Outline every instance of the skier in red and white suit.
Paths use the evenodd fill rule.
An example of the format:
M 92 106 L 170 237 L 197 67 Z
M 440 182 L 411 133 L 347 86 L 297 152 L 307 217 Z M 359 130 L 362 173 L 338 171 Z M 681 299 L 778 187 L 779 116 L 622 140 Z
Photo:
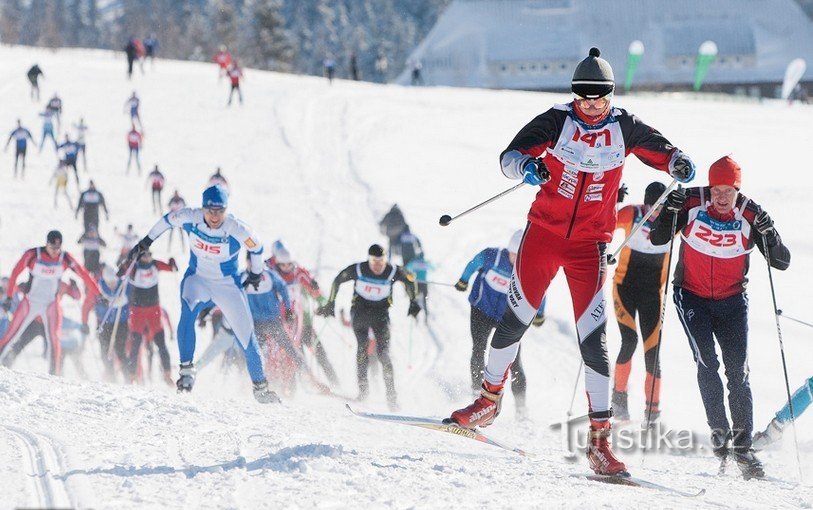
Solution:
M 606 272 L 605 250 L 616 226 L 616 200 L 626 156 L 632 153 L 645 163 L 687 183 L 694 176 L 694 164 L 658 132 L 624 110 L 612 107 L 610 102 L 614 88 L 614 77 L 609 63 L 599 57 L 599 49 L 592 48 L 588 57 L 577 65 L 572 81 L 573 103 L 558 105 L 536 117 L 521 130 L 500 157 L 502 171 L 508 177 L 541 186 L 528 216 L 528 223 L 517 256 L 507 296 L 508 306 L 491 341 L 481 396 L 469 406 L 452 413 L 451 420 L 464 427 L 487 426 L 498 416 L 503 387 L 519 348 L 519 342 L 532 321 L 555 274 L 563 267 L 571 292 L 580 348 L 585 367 L 585 385 L 589 403 L 590 437 L 587 453 L 592 469 L 601 474 L 617 474 L 627 470 L 610 449 L 609 365 L 605 341 L 607 303 L 603 291 Z
M 47 244 L 43 247 L 31 248 L 25 252 L 12 271 L 6 291 L 6 298 L 2 306 L 7 307 L 17 288 L 17 279 L 26 268 L 29 272 L 28 291 L 16 310 L 9 328 L 0 341 L 0 362 L 5 361 L 28 326 L 39 316 L 42 320 L 46 335 L 46 344 L 50 353 L 50 374 L 61 375 L 62 359 L 60 341 L 62 318 L 62 311 L 58 297 L 62 276 L 68 268 L 78 275 L 84 282 L 88 293 L 100 294 L 97 283 L 85 268 L 71 255 L 61 250 L 62 238 L 61 232 L 53 230 L 47 234 Z M 87 315 L 83 309 L 83 330 L 87 332 Z

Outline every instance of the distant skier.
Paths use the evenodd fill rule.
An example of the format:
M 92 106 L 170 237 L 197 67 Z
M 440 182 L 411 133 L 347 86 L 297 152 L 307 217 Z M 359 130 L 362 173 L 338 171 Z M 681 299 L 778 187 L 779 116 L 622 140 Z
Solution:
M 127 260 L 135 260 L 144 251 L 148 250 L 153 241 L 170 228 L 181 227 L 190 234 L 190 262 L 181 284 L 181 313 L 177 337 L 180 356 L 180 376 L 176 384 L 179 391 L 191 391 L 195 380 L 193 361 L 196 339 L 195 325 L 198 315 L 204 308 L 216 305 L 221 309 L 225 318 L 232 327 L 246 356 L 246 362 L 254 388 L 254 396 L 261 403 L 279 402 L 277 395 L 269 389 L 263 369 L 262 359 L 254 332 L 248 301 L 243 287 L 250 285 L 256 289 L 260 283 L 263 266 L 261 242 L 255 237 L 249 227 L 232 216 L 226 214 L 228 195 L 225 189 L 219 186 L 213 186 L 204 190 L 202 198 L 202 208 L 187 208 L 165 215 L 131 251 Z M 248 276 L 242 286 L 238 278 L 239 273 L 237 262 L 242 245 L 252 254 Z
M 72 141 L 67 133 L 66 134 L 63 142 L 57 147 L 60 154 L 60 159 L 65 162 L 66 167 L 72 168 L 75 176 L 77 187 L 78 189 L 80 187 L 77 164 L 77 159 L 79 148 L 78 144 Z
M 43 123 L 42 138 L 39 147 L 39 152 L 41 153 L 47 137 L 50 138 L 53 143 L 55 152 L 58 152 L 58 143 L 55 136 L 53 123 L 54 113 L 50 110 L 46 110 L 38 115 L 43 118 Z
M 165 179 L 157 164 L 156 164 L 153 169 L 148 175 L 147 180 L 151 188 L 152 204 L 154 213 L 163 214 L 163 210 L 161 194 L 165 183 Z
M 741 167 L 727 155 L 713 163 L 708 172 L 709 186 L 675 190 L 671 192 L 650 233 L 650 240 L 656 246 L 668 243 L 675 232 L 680 232 L 681 240 L 675 274 L 673 298 L 696 362 L 697 379 L 709 426 L 714 454 L 723 461 L 730 456 L 735 459 L 745 479 L 765 477 L 762 464 L 752 450 L 753 402 L 749 379 L 748 356 L 748 301 L 746 290 L 750 254 L 755 245 L 775 269 L 784 270 L 790 266 L 790 255 L 767 212 L 740 192 Z M 731 423 L 726 413 L 724 388 L 719 373 L 719 364 L 715 343 L 719 346 L 725 367 Z
M 39 76 L 45 76 L 38 64 L 34 64 L 27 72 L 26 74 L 31 86 L 30 97 L 36 101 L 39 101 L 40 99 Z
M 215 173 L 210 176 L 208 183 L 209 186 L 220 186 L 224 188 L 228 193 L 229 189 L 229 185 L 228 182 L 221 172 L 221 168 L 217 167 Z
M 135 159 L 136 164 L 139 176 L 141 174 L 140 151 L 143 146 L 143 134 L 137 130 L 133 123 L 131 130 L 127 133 L 127 140 L 129 152 L 126 173 L 129 174 L 131 164 L 133 159 Z
M 69 209 L 73 209 L 73 203 L 67 191 L 68 175 L 67 165 L 64 160 L 60 160 L 48 184 L 54 183 L 55 190 L 54 191 L 54 208 L 57 208 L 57 201 L 60 194 L 66 198 Z
M 131 96 L 127 100 L 125 103 L 125 111 L 129 111 L 130 118 L 133 128 L 137 121 L 139 128 L 143 130 L 143 125 L 141 120 L 139 111 L 140 105 L 140 99 L 135 91 L 133 91 Z
M 239 66 L 239 62 L 236 58 L 228 68 L 227 73 L 230 80 L 231 88 L 227 105 L 231 105 L 233 93 L 237 91 L 240 104 L 243 104 L 243 98 L 240 86 L 240 81 L 243 76 L 242 70 Z
M 137 245 L 140 237 L 134 230 L 133 224 L 128 224 L 124 232 L 120 232 L 117 227 L 114 227 L 114 233 L 119 237 L 120 243 L 120 250 L 119 257 L 117 261 L 117 265 L 121 265 L 126 258 L 133 247 Z
M 232 61 L 232 56 L 227 50 L 226 45 L 220 45 L 218 52 L 214 55 L 213 60 L 218 66 L 218 75 L 219 79 L 225 76 L 230 65 Z
M 424 319 L 428 321 L 428 290 L 429 286 L 428 277 L 428 273 L 435 268 L 432 263 L 425 259 L 423 253 L 419 253 L 406 264 L 404 268 L 415 276 L 417 287 L 417 299 L 424 313 Z
M 91 225 L 99 227 L 99 208 L 103 208 L 105 215 L 105 219 L 109 222 L 109 215 L 104 196 L 101 192 L 96 189 L 94 181 L 90 179 L 88 188 L 81 193 L 75 212 L 75 218 L 77 218 L 81 209 L 83 212 L 83 223 L 85 231 L 89 230 Z
M 46 348 L 50 356 L 50 374 L 60 375 L 62 367 L 62 355 L 60 342 L 62 310 L 57 297 L 61 279 L 66 270 L 70 269 L 82 279 L 89 292 L 98 294 L 99 290 L 95 281 L 82 265 L 77 262 L 69 253 L 62 251 L 62 234 L 55 230 L 48 233 L 45 246 L 33 248 L 26 251 L 14 267 L 10 276 L 3 308 L 8 309 L 17 288 L 17 280 L 24 270 L 28 270 L 29 276 L 28 291 L 18 306 L 8 330 L 0 341 L 0 362 L 5 362 L 29 324 L 39 317 L 45 326 L 46 336 Z
M 46 111 L 50 111 L 56 120 L 57 132 L 60 132 L 61 128 L 61 115 L 63 107 L 62 99 L 58 95 L 56 92 L 48 102 L 46 106 Z
M 99 235 L 97 227 L 91 224 L 88 228 L 76 242 L 83 248 L 84 267 L 97 279 L 101 273 L 100 252 L 101 249 L 107 247 L 106 243 Z
M 86 134 L 89 129 L 85 122 L 83 118 L 80 118 L 79 122 L 73 125 L 77 132 L 76 141 L 79 153 L 82 157 L 84 171 L 87 172 L 86 147 Z
M 160 46 L 159 41 L 154 33 L 151 33 L 148 37 L 144 39 L 143 43 L 146 51 L 145 58 L 149 58 L 152 67 L 154 67 L 154 61 L 158 50 Z
M 785 428 L 791 421 L 799 418 L 810 406 L 813 401 L 813 376 L 804 382 L 793 394 L 790 403 L 786 401 L 784 405 L 770 422 L 764 431 L 758 432 L 753 436 L 753 446 L 755 450 L 760 450 L 781 439 Z M 791 404 L 793 409 L 793 413 L 791 413 Z
M 660 367 L 655 365 L 655 355 L 659 339 L 661 324 L 660 319 L 663 291 L 665 283 L 668 245 L 654 246 L 649 238 L 651 229 L 659 213 L 657 210 L 639 230 L 620 254 L 613 282 L 613 298 L 615 313 L 621 336 L 621 347 L 616 360 L 611 404 L 616 420 L 630 420 L 627 390 L 633 355 L 638 343 L 638 334 L 636 326 L 636 316 L 641 329 L 641 338 L 643 342 L 646 376 L 644 383 L 644 392 L 646 396 L 645 417 L 652 422 L 658 421 L 661 411 L 659 403 L 660 387 Z M 618 211 L 616 226 L 628 235 L 641 221 L 667 187 L 658 181 L 649 184 L 646 189 L 643 204 L 629 205 Z
M 350 76 L 353 81 L 359 81 L 360 78 L 357 57 L 355 53 L 351 53 L 349 61 L 350 72 Z
M 329 81 L 331 85 L 335 75 L 335 69 L 336 63 L 334 59 L 330 57 L 324 59 L 323 63 L 325 76 Z
M 395 255 L 400 256 L 400 244 L 399 239 L 403 231 L 408 228 L 405 218 L 401 210 L 397 204 L 393 204 L 391 208 L 382 218 L 379 222 L 379 227 L 381 234 L 387 236 L 389 241 L 388 252 L 390 256 Z
M 134 38 L 133 42 L 135 47 L 136 53 L 136 58 L 140 69 L 143 76 L 144 73 L 144 62 L 146 51 L 144 44 L 140 38 Z
M 420 85 L 424 85 L 422 74 L 422 64 L 420 60 L 415 60 L 412 62 L 411 75 L 411 85 L 415 86 Z
M 154 343 L 158 349 L 164 380 L 170 386 L 175 385 L 171 375 L 170 356 L 166 345 L 164 329 L 161 320 L 161 311 L 158 287 L 160 271 L 179 271 L 174 259 L 170 258 L 168 262 L 153 259 L 151 253 L 148 249 L 141 252 L 129 276 L 129 302 L 130 306 L 129 327 L 132 340 L 130 352 L 128 373 L 132 382 L 136 380 L 140 361 L 139 354 L 143 344 Z
M 168 204 L 168 209 L 170 213 L 174 213 L 186 207 L 186 202 L 180 195 L 178 190 L 176 189 Z M 177 231 L 181 245 L 181 249 L 185 251 L 185 233 L 181 227 L 171 228 L 169 235 L 169 249 L 172 250 L 172 241 L 174 233 Z
M 10 134 L 4 148 L 4 152 L 8 150 L 8 146 L 13 138 L 15 141 L 15 151 L 14 174 L 14 178 L 18 178 L 18 163 L 21 163 L 19 175 L 21 179 L 25 177 L 27 143 L 30 139 L 31 143 L 35 143 L 32 135 L 29 130 L 21 125 L 20 119 L 17 119 L 17 126 Z
M 455 286 L 458 291 L 465 292 L 469 287 L 468 281 L 476 271 L 476 276 L 468 299 L 471 306 L 470 325 L 472 340 L 472 352 L 470 362 L 470 374 L 473 392 L 479 393 L 485 364 L 485 355 L 489 337 L 506 310 L 507 302 L 506 297 L 523 234 L 523 230 L 517 230 L 510 239 L 507 248 L 487 248 L 481 251 L 468 263 Z M 527 387 L 525 373 L 522 366 L 520 349 L 514 362 L 511 366 L 511 388 L 515 399 L 517 415 L 524 416 L 526 412 L 525 404 Z M 537 310 L 537 316 L 544 314 Z M 533 323 L 539 322 L 535 317 Z
M 111 382 L 115 380 L 115 366 L 113 354 L 114 353 L 122 370 L 126 370 L 128 363 L 127 348 L 129 314 L 128 296 L 126 292 L 119 292 L 121 285 L 126 285 L 124 280 L 117 277 L 115 269 L 111 266 L 105 265 L 102 270 L 102 276 L 99 280 L 100 294 L 96 302 L 95 311 L 98 323 L 97 327 L 102 359 L 105 366 L 105 380 Z M 112 337 L 115 329 L 115 338 Z M 112 340 L 114 346 L 110 345 Z
M 413 277 L 401 267 L 391 265 L 387 262 L 383 248 L 375 243 L 368 249 L 368 257 L 366 261 L 353 264 L 342 270 L 334 279 L 328 301 L 317 310 L 317 314 L 326 317 L 335 317 L 335 301 L 340 285 L 348 281 L 354 281 L 354 289 L 351 310 L 351 319 L 353 330 L 357 340 L 357 376 L 359 388 L 358 400 L 365 400 L 369 394 L 368 371 L 368 332 L 371 328 L 376 340 L 377 354 L 383 368 L 383 374 L 389 407 L 394 410 L 398 407 L 393 368 L 389 353 L 390 327 L 389 309 L 392 302 L 393 283 L 398 282 L 403 283 L 410 301 L 408 312 L 409 317 L 416 318 L 421 309 L 416 300 L 416 290 Z
M 138 57 L 138 51 L 136 46 L 134 37 L 130 37 L 124 49 L 126 55 L 127 63 L 127 73 L 128 79 L 132 78 L 133 69 L 133 65 L 135 61 Z

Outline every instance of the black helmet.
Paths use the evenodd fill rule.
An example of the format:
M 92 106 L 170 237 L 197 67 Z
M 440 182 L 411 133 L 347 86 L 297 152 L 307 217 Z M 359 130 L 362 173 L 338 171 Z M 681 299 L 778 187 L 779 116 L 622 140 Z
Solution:
M 53 230 L 48 232 L 46 240 L 47 240 L 47 244 L 53 244 L 57 243 L 57 242 L 61 244 L 63 239 L 61 232 L 57 230 Z
M 648 185 L 645 191 L 644 200 L 644 204 L 649 205 L 654 205 L 658 199 L 663 193 L 667 187 L 663 183 L 655 181 Z
M 374 257 L 383 257 L 384 255 L 384 250 L 382 246 L 378 244 L 374 244 L 369 247 L 368 251 L 368 255 Z
M 614 90 L 614 77 L 612 69 L 609 63 L 600 57 L 600 50 L 594 47 L 589 50 L 589 56 L 580 62 L 575 69 L 571 84 L 572 92 L 577 95 L 584 98 L 596 98 L 605 96 L 611 94 Z

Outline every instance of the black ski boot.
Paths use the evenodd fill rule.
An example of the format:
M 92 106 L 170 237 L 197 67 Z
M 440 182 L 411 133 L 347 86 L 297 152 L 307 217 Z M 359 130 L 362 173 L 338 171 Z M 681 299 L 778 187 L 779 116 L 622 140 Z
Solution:
M 178 393 L 185 392 L 191 392 L 195 379 L 196 371 L 192 362 L 187 363 L 180 363 L 179 378 L 176 383 Z
M 267 380 L 262 380 L 262 381 L 253 383 L 253 393 L 256 400 L 260 403 L 266 404 L 273 403 L 281 403 L 280 399 L 276 393 L 268 388 Z
M 611 404 L 613 415 L 616 421 L 629 421 L 630 417 L 628 409 L 628 396 L 627 392 L 621 392 L 613 389 Z
M 746 449 L 734 448 L 731 453 L 732 457 L 736 462 L 745 480 L 749 480 L 753 478 L 760 479 L 764 478 L 765 474 L 762 463 L 755 455 L 753 448 Z
M 721 476 L 725 474 L 728 464 L 729 455 L 731 451 L 731 432 L 714 430 L 711 435 L 711 444 L 712 450 L 715 456 L 720 462 L 718 470 L 718 475 Z

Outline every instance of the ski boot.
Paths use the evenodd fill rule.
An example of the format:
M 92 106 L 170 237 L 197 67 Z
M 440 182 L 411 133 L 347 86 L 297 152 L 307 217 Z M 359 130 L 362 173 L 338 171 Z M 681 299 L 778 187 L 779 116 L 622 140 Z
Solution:
M 612 394 L 611 405 L 613 411 L 613 415 L 616 421 L 619 422 L 629 421 L 630 417 L 628 409 L 628 396 L 627 392 L 618 391 L 614 389 Z
M 195 379 L 196 371 L 192 362 L 180 363 L 179 378 L 176 383 L 178 393 L 185 392 L 191 392 Z
M 753 449 L 749 448 L 747 449 L 735 447 L 731 453 L 732 457 L 736 462 L 745 480 L 749 480 L 753 478 L 761 479 L 765 477 L 765 474 L 762 463 L 756 457 Z
M 253 383 L 253 393 L 255 398 L 258 402 L 263 404 L 274 403 L 281 403 L 280 399 L 276 393 L 268 388 L 268 384 L 265 379 L 261 381 Z
M 784 425 L 775 418 L 773 418 L 764 431 L 758 432 L 753 436 L 753 448 L 757 451 L 761 450 L 782 438 Z
M 586 453 L 591 468 L 595 473 L 600 475 L 629 476 L 624 463 L 617 459 L 611 449 L 609 439 L 611 432 L 611 425 L 609 421 L 595 421 L 591 420 L 590 429 L 590 441 L 587 447 Z
M 501 402 L 503 387 L 502 385 L 493 385 L 483 380 L 480 396 L 470 405 L 462 409 L 454 411 L 447 421 L 455 423 L 460 426 L 465 428 L 472 429 L 479 426 L 485 427 L 493 423 L 494 419 L 499 415 L 501 407 Z
M 725 462 L 731 451 L 731 431 L 722 431 L 714 430 L 711 435 L 711 444 L 714 455 L 722 462 Z

